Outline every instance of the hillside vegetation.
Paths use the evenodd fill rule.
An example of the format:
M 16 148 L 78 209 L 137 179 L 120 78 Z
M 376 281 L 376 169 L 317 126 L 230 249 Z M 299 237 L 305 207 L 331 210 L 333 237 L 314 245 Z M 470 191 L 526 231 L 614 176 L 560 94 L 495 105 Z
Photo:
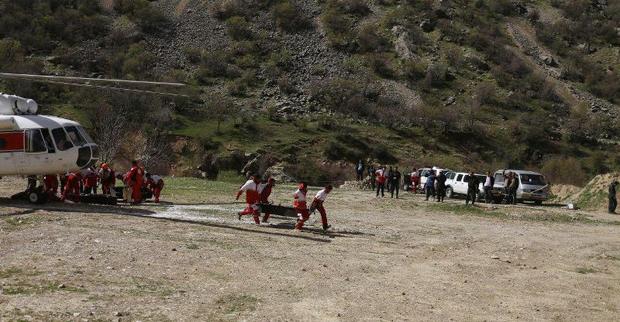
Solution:
M 163 169 L 174 163 L 173 172 L 190 175 L 198 165 L 217 163 L 220 168 L 240 170 L 251 152 L 261 154 L 261 169 L 277 164 L 296 177 L 319 181 L 349 176 L 349 164 L 360 158 L 407 167 L 436 164 L 457 169 L 515 167 L 542 169 L 557 183 L 583 184 L 590 175 L 620 168 L 616 138 L 620 131 L 617 122 L 620 87 L 620 1 L 560 0 L 545 1 L 303 0 L 249 0 L 181 1 L 111 0 L 96 2 L 62 0 L 16 1 L 0 0 L 0 23 L 0 70 L 5 71 L 186 82 L 193 99 L 140 95 L 17 81 L 0 82 L 0 90 L 34 98 L 49 112 L 80 119 L 103 144 L 106 159 L 120 162 L 138 156 Z M 136 138 L 137 142 L 123 142 L 124 137 Z

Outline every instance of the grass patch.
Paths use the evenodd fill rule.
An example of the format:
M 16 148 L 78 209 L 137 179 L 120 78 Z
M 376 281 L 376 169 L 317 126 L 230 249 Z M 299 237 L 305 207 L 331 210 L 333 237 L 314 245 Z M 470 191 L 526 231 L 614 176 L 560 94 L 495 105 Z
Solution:
M 579 206 L 585 209 L 597 209 L 601 207 L 601 205 L 606 205 L 608 201 L 608 196 L 606 192 L 602 191 L 593 191 L 586 187 L 579 197 L 576 203 Z
M 223 312 L 225 314 L 232 314 L 242 312 L 255 311 L 259 300 L 255 297 L 250 295 L 229 295 L 220 298 L 215 302 L 218 306 Z
M 584 267 L 580 267 L 576 269 L 576 272 L 580 274 L 589 274 L 596 273 L 599 271 L 593 268 Z
M 4 222 L 7 223 L 6 230 L 13 231 L 22 229 L 36 224 L 44 220 L 43 218 L 35 216 L 19 217 L 10 216 L 8 217 L 3 217 Z
M 152 295 L 159 296 L 163 297 L 170 296 L 174 293 L 174 290 L 169 288 L 162 284 L 154 280 L 143 278 L 132 277 L 131 281 L 134 287 L 128 291 L 129 294 L 137 296 Z
M 86 293 L 86 289 L 79 287 L 75 287 L 66 285 L 62 288 L 59 288 L 60 283 L 57 283 L 48 281 L 40 284 L 35 284 L 24 282 L 18 282 L 14 284 L 10 284 L 3 286 L 3 294 L 8 295 L 28 295 L 61 292 Z
M 486 217 L 492 217 L 505 219 L 506 218 L 511 218 L 507 214 L 494 210 L 479 207 L 463 205 L 459 205 L 444 203 L 438 203 L 430 206 L 431 210 L 450 212 L 461 215 L 472 215 Z
M 596 224 L 620 225 L 620 222 L 616 221 L 601 221 L 592 219 L 588 216 L 582 213 L 578 213 L 574 216 L 572 215 L 553 213 L 534 214 L 528 213 L 522 213 L 518 215 L 512 215 L 488 208 L 459 205 L 445 203 L 443 204 L 434 204 L 429 206 L 430 210 L 449 212 L 460 215 L 470 215 L 482 217 L 492 217 L 500 219 L 505 219 L 529 221 L 561 223 L 573 223 Z

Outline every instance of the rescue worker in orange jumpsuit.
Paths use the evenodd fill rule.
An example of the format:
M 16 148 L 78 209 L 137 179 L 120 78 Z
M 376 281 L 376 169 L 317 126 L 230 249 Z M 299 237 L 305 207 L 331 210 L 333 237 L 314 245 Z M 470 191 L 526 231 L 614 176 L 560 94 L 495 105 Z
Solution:
M 318 210 L 321 216 L 322 225 L 324 230 L 328 229 L 332 226 L 328 225 L 328 224 L 326 211 L 323 204 L 326 199 L 328 194 L 333 190 L 333 185 L 328 185 L 318 192 L 314 198 L 309 211 L 313 214 L 315 210 Z
M 238 213 L 238 219 L 240 220 L 242 216 L 252 214 L 254 221 L 258 226 L 260 223 L 260 215 L 259 208 L 258 204 L 260 200 L 259 192 L 258 191 L 258 187 L 260 180 L 258 175 L 253 175 L 239 190 L 236 197 L 238 201 L 240 197 L 245 191 L 247 207 L 242 211 Z
M 79 202 L 80 200 L 80 189 L 81 175 L 78 171 L 74 173 L 70 173 L 66 174 L 66 183 L 63 192 L 62 196 L 61 201 L 70 200 L 68 201 Z
M 298 216 L 297 222 L 295 226 L 295 230 L 299 231 L 303 228 L 304 224 L 309 218 L 310 215 L 307 206 L 306 198 L 307 190 L 307 183 L 303 182 L 299 184 L 298 189 L 294 194 L 294 199 L 293 206 L 297 212 Z
M 269 198 L 272 192 L 272 188 L 275 186 L 276 180 L 272 178 L 269 178 L 266 182 L 262 182 L 258 187 L 258 191 L 260 198 L 260 203 L 263 204 L 269 204 Z M 266 223 L 268 222 L 270 215 L 271 214 L 266 212 L 264 216 L 263 217 L 263 222 Z
M 107 163 L 103 163 L 100 168 L 99 173 L 99 177 L 102 187 L 102 193 L 105 195 L 111 195 L 114 187 L 116 183 L 115 171 L 111 169 Z
M 148 172 L 146 175 L 147 180 L 146 181 L 146 185 L 148 189 L 150 189 L 154 197 L 154 202 L 159 203 L 160 201 L 160 196 L 161 192 L 163 189 L 164 185 L 164 181 L 162 177 L 157 175 L 152 175 Z
M 143 171 L 138 165 L 138 161 L 132 161 L 132 166 L 130 170 L 127 175 L 127 180 L 131 188 L 132 193 L 131 195 L 132 203 L 136 204 L 141 203 L 142 199 L 142 188 L 144 181 L 143 175 Z
M 57 196 L 59 185 L 59 183 L 57 175 L 53 175 L 49 174 L 43 177 L 44 188 L 45 192 L 48 196 L 48 200 L 58 200 Z

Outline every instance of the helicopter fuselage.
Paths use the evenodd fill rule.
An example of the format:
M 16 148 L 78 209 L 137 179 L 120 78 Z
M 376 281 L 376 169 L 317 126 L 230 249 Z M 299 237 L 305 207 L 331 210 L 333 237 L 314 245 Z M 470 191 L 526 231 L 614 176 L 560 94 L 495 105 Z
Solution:
M 74 121 L 53 116 L 37 115 L 0 115 L 0 176 L 19 175 L 23 176 L 53 174 L 61 174 L 82 169 L 94 165 L 99 158 L 99 150 L 97 146 L 80 124 Z

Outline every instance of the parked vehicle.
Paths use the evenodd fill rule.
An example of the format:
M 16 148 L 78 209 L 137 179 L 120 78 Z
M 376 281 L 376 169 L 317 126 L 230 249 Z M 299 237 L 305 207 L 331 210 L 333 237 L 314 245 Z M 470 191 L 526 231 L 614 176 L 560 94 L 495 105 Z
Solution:
M 495 172 L 495 183 L 492 192 L 492 194 L 496 202 L 499 203 L 504 199 L 505 195 L 504 176 L 511 172 L 515 173 L 519 184 L 517 190 L 517 201 L 521 202 L 526 201 L 532 201 L 539 205 L 543 202 L 549 199 L 549 187 L 545 178 L 542 174 L 532 171 L 518 170 L 502 169 Z
M 427 177 L 434 171 L 436 176 L 438 174 L 442 171 L 448 173 L 450 170 L 440 168 L 433 166 L 435 167 L 429 168 L 420 168 L 418 169 L 418 173 L 420 177 L 420 184 L 418 188 L 422 190 L 426 182 Z
M 466 196 L 468 191 L 469 173 L 461 172 L 450 172 L 445 176 L 447 176 L 446 185 L 446 197 L 451 198 L 458 196 Z M 483 187 L 486 176 L 481 174 L 475 174 L 479 181 L 478 198 L 484 198 L 484 191 Z

